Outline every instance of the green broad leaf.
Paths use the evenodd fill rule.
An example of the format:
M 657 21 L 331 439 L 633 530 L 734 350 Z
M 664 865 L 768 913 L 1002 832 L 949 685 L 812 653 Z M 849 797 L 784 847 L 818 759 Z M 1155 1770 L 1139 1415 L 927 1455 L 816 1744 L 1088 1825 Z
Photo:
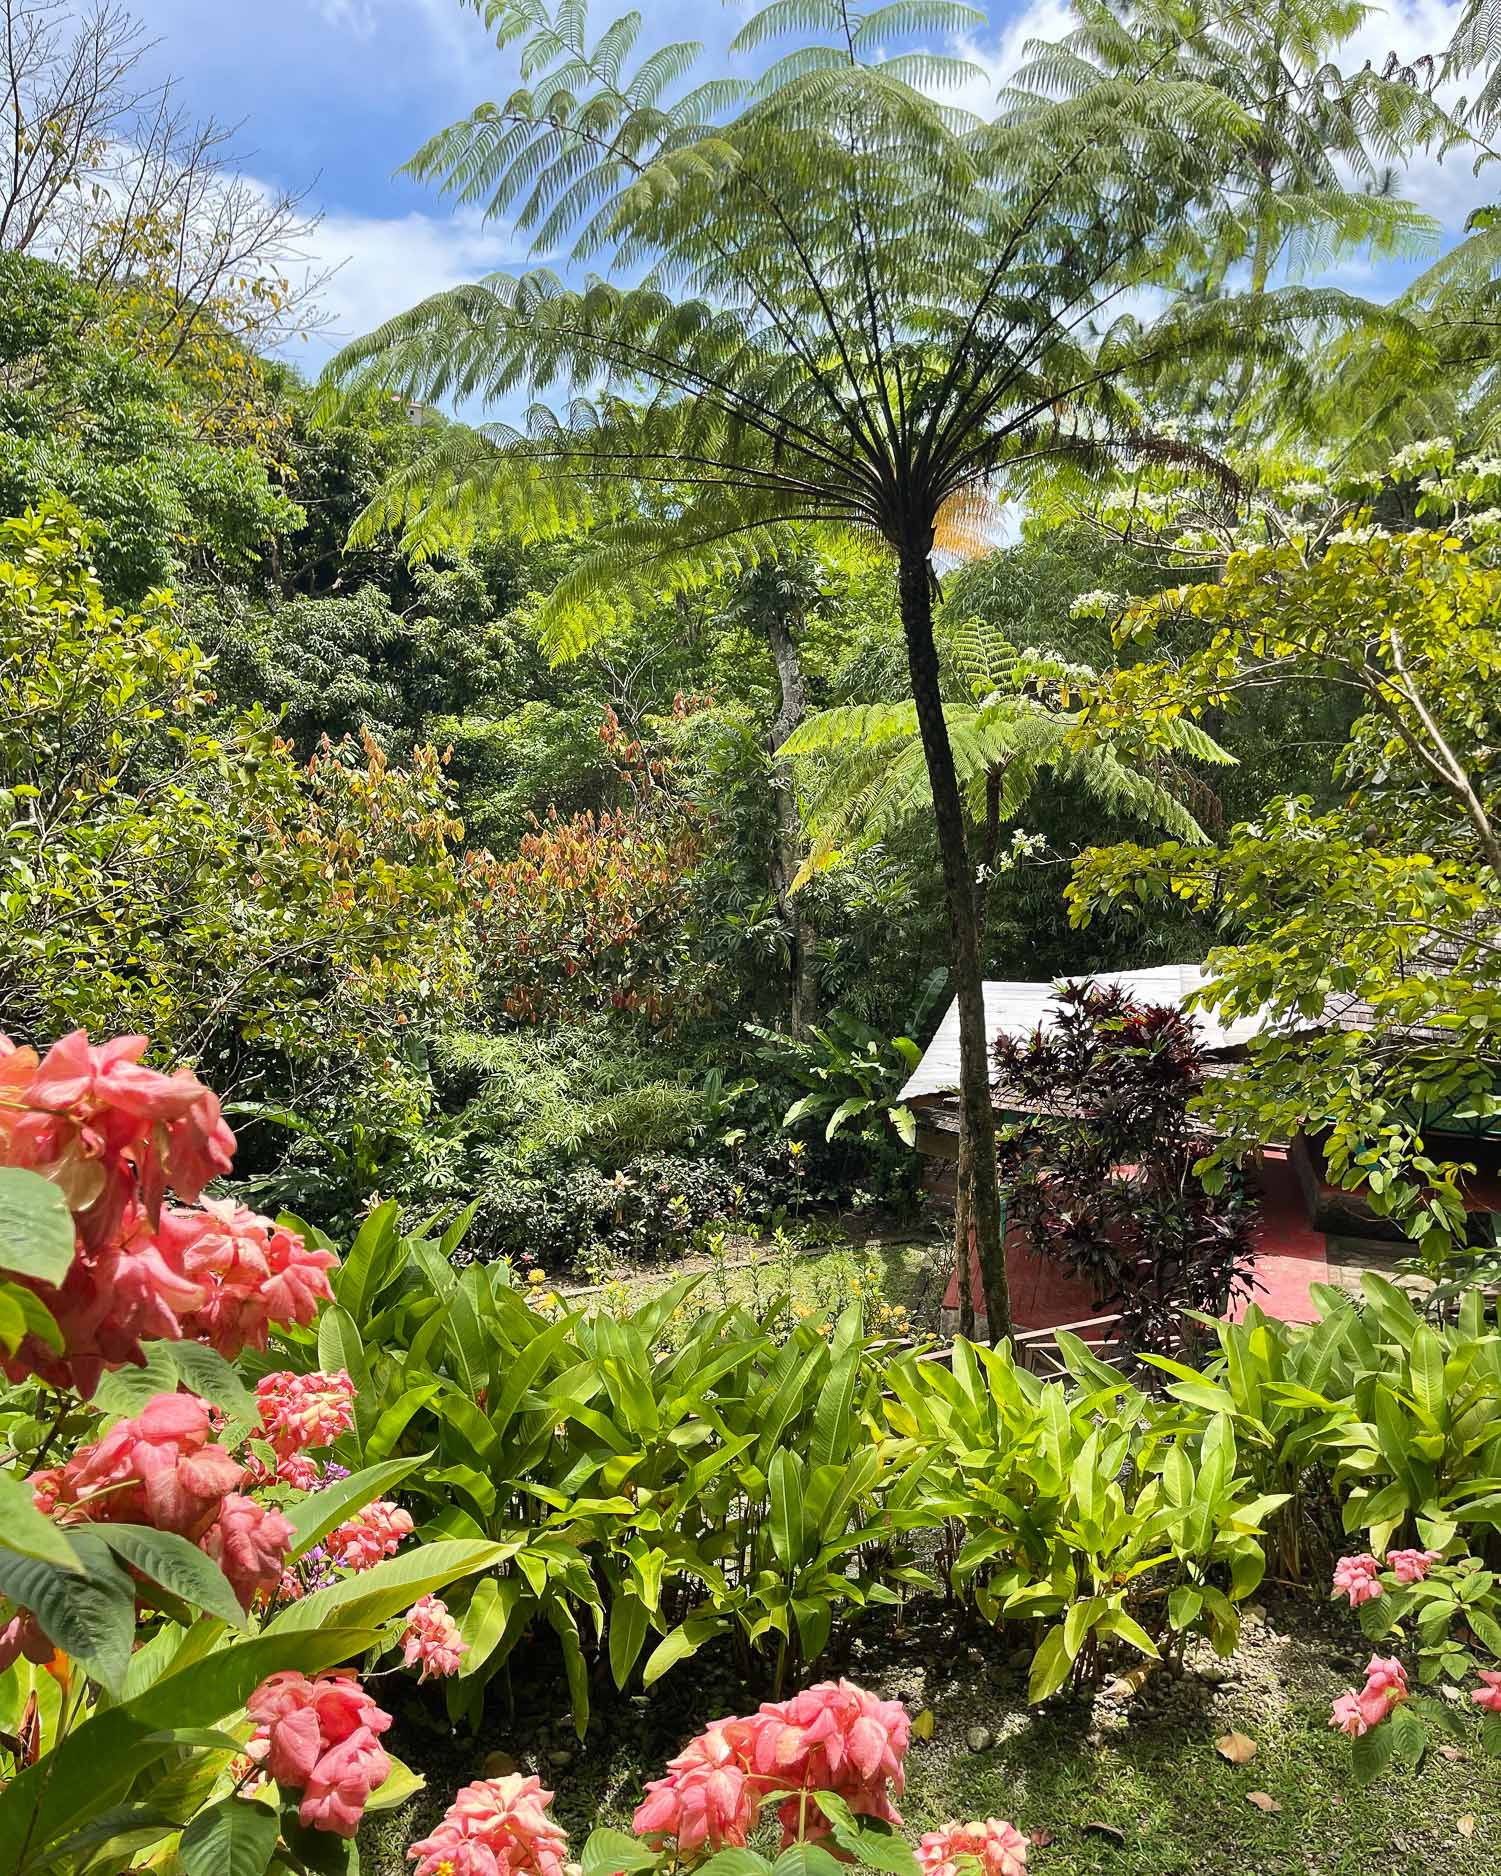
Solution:
M 398 1247 L 397 1228 L 399 1208 L 397 1200 L 386 1200 L 367 1215 L 332 1281 L 336 1301 L 357 1324 L 368 1320 L 374 1299 L 387 1280 L 390 1262 Z
M 595 1828 L 584 1843 L 581 1858 L 581 1876 L 629 1876 L 655 1866 L 658 1856 L 639 1839 L 615 1829 Z M 754 1858 L 760 1871 L 771 1868 L 764 1858 Z M 698 1876 L 703 1876 L 709 1865 L 701 1865 Z M 739 1872 L 725 1872 L 723 1876 L 743 1876 Z M 752 1876 L 747 1870 L 743 1875 Z
M 296 1561 L 331 1531 L 365 1506 L 383 1495 L 432 1458 L 432 1452 L 407 1459 L 390 1460 L 354 1473 L 349 1477 L 308 1496 L 289 1508 L 286 1514 L 293 1527 L 294 1541 L 288 1557 Z
M 82 1566 L 64 1531 L 34 1505 L 32 1489 L 11 1471 L 0 1472 L 0 1548 L 50 1564 L 64 1571 L 78 1573 Z
M 1361 1736 L 1352 1741 L 1351 1752 L 1352 1773 L 1356 1783 L 1363 1786 L 1372 1782 L 1388 1769 L 1395 1755 L 1397 1737 L 1389 1721 L 1377 1725 Z
M 372 1384 L 362 1336 L 358 1324 L 344 1307 L 336 1305 L 324 1308 L 318 1323 L 318 1358 L 321 1371 L 335 1373 L 341 1370 L 348 1373 L 355 1388 L 356 1433 L 361 1443 L 378 1419 L 379 1403 Z
M 561 1643 L 575 1729 L 581 1742 L 586 1735 L 590 1710 L 588 1665 L 583 1655 L 577 1623 L 566 1603 L 555 1596 L 545 1601 L 544 1612 L 549 1623 L 557 1634 Z
M 835 1793 L 819 1792 L 812 1799 L 830 1821 L 836 1842 L 863 1866 L 885 1872 L 890 1876 L 918 1876 L 919 1864 L 911 1846 L 888 1826 L 852 1813 L 846 1801 Z
M 386 1780 L 369 1799 L 366 1808 L 370 1811 L 383 1811 L 399 1808 L 427 1786 L 425 1777 L 394 1756 L 390 1755 L 392 1769 Z
M 772 1867 L 772 1876 L 847 1876 L 847 1865 L 819 1844 L 803 1842 L 791 1845 L 778 1856 Z
M 281 1821 L 281 1833 L 297 1869 L 312 1876 L 358 1876 L 360 1859 L 357 1844 L 330 1833 L 301 1825 L 295 1801 L 284 1804 Z
M 277 1848 L 280 1831 L 278 1814 L 263 1804 L 231 1796 L 202 1810 L 183 1831 L 177 1854 L 186 1876 L 263 1876 Z
M 277 1613 L 264 1632 L 279 1636 L 318 1628 L 335 1618 L 342 1624 L 366 1626 L 380 1623 L 404 1612 L 424 1594 L 437 1592 L 451 1582 L 496 1566 L 511 1554 L 507 1546 L 487 1541 L 446 1540 L 422 1545 L 311 1594 Z
M 177 1374 L 185 1388 L 218 1407 L 237 1420 L 249 1423 L 258 1422 L 258 1408 L 254 1397 L 246 1387 L 236 1367 L 214 1349 L 204 1344 L 186 1340 L 165 1345 Z
M 697 1876 L 732 1876 L 764 1876 L 774 1868 L 769 1859 L 747 1848 L 729 1848 L 720 1851 L 698 1867 Z
M 1139 1622 L 1123 1611 L 1116 1610 L 1109 1613 L 1102 1618 L 1099 1624 L 1101 1632 L 1127 1643 L 1149 1658 L 1159 1659 L 1159 1651 L 1155 1642 Z
M 1393 1755 L 1408 1766 L 1414 1767 L 1420 1763 L 1426 1752 L 1428 1743 L 1427 1732 L 1421 1718 L 1408 1705 L 1398 1705 L 1391 1713 L 1385 1724 L 1390 1728 L 1393 1736 Z
M 802 1561 L 804 1546 L 803 1484 L 801 1462 L 790 1448 L 785 1446 L 778 1449 L 771 1461 L 768 1478 L 771 1502 L 770 1529 L 773 1551 L 785 1571 L 792 1571 Z
M 637 1596 L 623 1592 L 615 1594 L 610 1603 L 608 1623 L 608 1642 L 611 1671 L 617 1688 L 624 1689 L 645 1644 L 650 1624 L 649 1611 Z
M 1063 1625 L 1058 1624 L 1048 1631 L 1033 1658 L 1029 1675 L 1028 1697 L 1030 1702 L 1036 1703 L 1046 1699 L 1059 1690 L 1068 1678 L 1073 1666 L 1067 1651 Z
M 60 1285 L 72 1263 L 75 1251 L 75 1232 L 71 1214 L 60 1189 L 37 1172 L 7 1166 L 0 1169 L 0 1269 L 52 1285 Z
M 217 1616 L 234 1627 L 245 1628 L 248 1619 L 223 1572 L 201 1549 L 176 1533 L 160 1531 L 150 1527 L 101 1521 L 93 1528 L 116 1557 L 139 1572 L 141 1576 L 195 1608 Z
M 244 1741 L 220 1729 L 204 1727 L 184 1727 L 163 1729 L 148 1735 L 146 1743 L 180 1747 L 194 1747 L 213 1752 L 238 1753 L 244 1749 Z
M 113 1695 L 122 1692 L 135 1634 L 135 1587 L 129 1577 L 112 1562 L 109 1551 L 92 1532 L 75 1531 L 70 1538 L 80 1568 L 70 1569 L 11 1550 L 0 1550 L 0 1593 L 31 1612 L 54 1645 L 83 1664 Z
M 462 1638 L 466 1644 L 459 1671 L 459 1679 L 475 1675 L 488 1662 L 506 1636 L 513 1613 L 526 1592 L 521 1579 L 515 1576 L 503 1578 L 486 1576 L 476 1585 L 468 1607 L 459 1623 Z
M 64 1347 L 62 1332 L 51 1312 L 35 1293 L 19 1284 L 6 1282 L 2 1287 L 5 1297 L 19 1309 L 27 1332 L 35 1336 L 54 1351 L 61 1353 Z
M 912 1148 L 916 1146 L 917 1132 L 916 1118 L 911 1109 L 904 1104 L 898 1104 L 889 1109 L 889 1118 L 899 1137 L 907 1147 Z
M 137 1851 L 148 1848 L 179 1828 L 168 1816 L 145 1804 L 124 1804 L 107 1809 L 84 1828 L 47 1847 L 47 1864 L 52 1869 L 83 1869 L 92 1865 L 96 1854 L 105 1850 L 123 1867 L 129 1867 Z
M 667 1634 L 648 1658 L 643 1670 L 643 1684 L 648 1688 L 681 1661 L 690 1657 L 725 1627 L 724 1620 L 711 1612 L 691 1616 Z

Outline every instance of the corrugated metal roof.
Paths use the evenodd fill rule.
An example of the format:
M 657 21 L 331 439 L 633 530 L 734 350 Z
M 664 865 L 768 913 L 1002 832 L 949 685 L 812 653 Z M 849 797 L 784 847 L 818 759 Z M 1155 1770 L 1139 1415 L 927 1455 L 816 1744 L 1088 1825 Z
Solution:
M 1003 1034 L 1021 1041 L 1051 1024 L 1056 1013 L 1059 979 L 1047 982 L 986 982 L 984 986 L 987 1034 L 990 1043 Z M 1085 974 L 1067 980 L 1121 986 L 1148 1004 L 1179 1005 L 1207 982 L 1201 966 L 1169 965 L 1131 971 Z M 959 1027 L 957 999 L 949 1007 L 921 1061 L 901 1091 L 901 1100 L 910 1101 L 951 1092 L 959 1086 Z M 1227 1025 L 1210 1013 L 1197 1009 L 1193 1014 L 1205 1048 L 1214 1051 L 1243 1047 L 1263 1026 L 1262 1018 L 1241 1019 Z M 997 1072 L 992 1060 L 989 1067 L 993 1083 Z

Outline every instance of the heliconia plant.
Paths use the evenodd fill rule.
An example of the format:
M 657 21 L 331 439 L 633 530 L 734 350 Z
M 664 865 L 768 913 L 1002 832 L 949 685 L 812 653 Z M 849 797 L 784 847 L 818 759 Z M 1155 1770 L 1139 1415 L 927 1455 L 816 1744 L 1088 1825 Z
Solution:
M 346 1365 L 302 1373 L 270 1366 L 270 1336 L 311 1330 L 331 1299 L 335 1254 L 297 1229 L 203 1192 L 231 1167 L 235 1143 L 212 1091 L 185 1068 L 169 1075 L 145 1065 L 146 1037 L 124 1037 L 97 1047 L 79 1030 L 41 1056 L 0 1037 L 0 1356 L 12 1386 L 3 1417 L 11 1464 L 0 1476 L 0 1867 L 16 1876 L 65 1876 L 159 1852 L 189 1876 L 323 1869 L 319 1839 L 352 1839 L 368 1807 L 401 1802 L 419 1783 L 380 1743 L 391 1722 L 349 1665 L 395 1650 L 425 1677 L 453 1674 L 464 1648 L 437 1590 L 500 1559 L 498 1545 L 462 1540 L 415 1545 L 412 1514 L 389 1496 L 421 1461 L 406 1458 L 352 1472 L 333 1456 L 348 1449 L 360 1392 Z M 247 1352 L 265 1364 L 252 1394 L 231 1362 Z

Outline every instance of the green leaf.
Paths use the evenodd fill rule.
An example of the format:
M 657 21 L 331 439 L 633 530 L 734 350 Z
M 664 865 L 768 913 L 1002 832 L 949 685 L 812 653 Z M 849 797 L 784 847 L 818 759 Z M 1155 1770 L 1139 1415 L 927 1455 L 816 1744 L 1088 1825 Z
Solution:
M 433 1453 L 429 1452 L 412 1458 L 392 1460 L 352 1473 L 349 1477 L 308 1496 L 289 1508 L 286 1514 L 293 1527 L 294 1541 L 288 1556 L 293 1560 L 302 1556 L 332 1530 L 432 1459 Z
M 649 1627 L 649 1611 L 635 1594 L 620 1592 L 612 1598 L 609 1609 L 608 1628 L 609 1659 L 613 1678 L 618 1689 L 624 1688 L 644 1646 Z
M 11 1471 L 0 1469 L 0 1547 L 49 1563 L 65 1571 L 78 1572 L 82 1566 L 64 1531 L 36 1507 L 30 1486 Z
M 460 1621 L 461 1636 L 467 1647 L 458 1673 L 461 1679 L 477 1673 L 491 1657 L 506 1635 L 512 1614 L 525 1592 L 524 1586 L 518 1577 L 499 1578 L 488 1575 L 476 1585 L 468 1607 Z
M 391 1770 L 386 1780 L 369 1799 L 366 1807 L 370 1812 L 397 1809 L 426 1787 L 426 1778 L 393 1755 L 389 1755 L 391 1759 Z
M 247 1618 L 222 1570 L 198 1547 L 179 1535 L 149 1527 L 100 1521 L 95 1527 L 97 1534 L 116 1556 L 139 1572 L 144 1578 L 196 1608 L 217 1616 L 235 1627 L 245 1627 Z
M 581 1876 L 629 1876 L 655 1866 L 658 1856 L 639 1839 L 618 1830 L 607 1828 L 595 1828 L 584 1843 L 581 1859 Z M 757 1858 L 757 1862 L 763 1870 L 770 1867 L 765 1860 Z M 703 1876 L 708 1865 L 700 1867 L 699 1876 Z
M 178 1855 L 186 1876 L 262 1876 L 275 1852 L 279 1837 L 279 1819 L 276 1812 L 261 1803 L 230 1796 L 202 1810 L 182 1833 Z
M 726 1626 L 719 1616 L 709 1613 L 692 1615 L 667 1634 L 650 1655 L 643 1670 L 643 1684 L 648 1688 L 679 1662 L 690 1657 Z
M 790 1447 L 778 1448 L 769 1468 L 769 1483 L 771 1499 L 770 1531 L 773 1550 L 783 1569 L 790 1572 L 803 1560 L 804 1528 L 801 1463 Z
M 346 1371 L 355 1385 L 356 1435 L 362 1442 L 378 1417 L 380 1405 L 372 1385 L 361 1332 L 357 1323 L 342 1306 L 324 1307 L 318 1323 L 318 1356 L 320 1368 L 325 1372 Z
M 164 1345 L 178 1376 L 185 1387 L 238 1420 L 254 1424 L 258 1419 L 258 1408 L 254 1397 L 247 1389 L 237 1369 L 213 1348 L 197 1342 L 186 1340 Z
M 0 1269 L 53 1285 L 59 1285 L 68 1272 L 75 1254 L 75 1232 L 72 1217 L 60 1188 L 36 1172 L 16 1167 L 0 1167 Z
M 1028 1699 L 1034 1703 L 1047 1699 L 1061 1688 L 1071 1672 L 1072 1664 L 1067 1651 L 1063 1626 L 1058 1624 L 1048 1631 L 1033 1658 L 1029 1676 Z
M 135 1590 L 130 1578 L 112 1562 L 108 1550 L 92 1532 L 75 1531 L 70 1538 L 82 1568 L 81 1573 L 14 1551 L 0 1550 L 0 1592 L 33 1614 L 53 1644 L 82 1663 L 112 1694 L 122 1691 L 135 1633 Z
M 1371 1783 L 1389 1767 L 1395 1754 L 1396 1736 L 1389 1722 L 1379 1724 L 1352 1741 L 1351 1754 L 1352 1771 L 1356 1784 L 1363 1785 Z
M 278 1611 L 265 1632 L 277 1635 L 318 1628 L 334 1617 L 342 1624 L 375 1625 L 405 1611 L 425 1593 L 436 1592 L 451 1582 L 493 1567 L 510 1554 L 506 1546 L 486 1541 L 452 1539 L 419 1545 L 404 1555 L 389 1558 L 368 1571 L 350 1576 Z
M 852 1813 L 846 1801 L 835 1793 L 814 1793 L 814 1801 L 830 1821 L 836 1842 L 863 1866 L 885 1872 L 890 1876 L 918 1876 L 919 1866 L 911 1846 L 889 1827 Z
M 387 1280 L 389 1263 L 397 1247 L 398 1202 L 393 1199 L 385 1201 L 367 1215 L 334 1277 L 332 1285 L 337 1303 L 357 1324 L 368 1320 L 374 1298 Z

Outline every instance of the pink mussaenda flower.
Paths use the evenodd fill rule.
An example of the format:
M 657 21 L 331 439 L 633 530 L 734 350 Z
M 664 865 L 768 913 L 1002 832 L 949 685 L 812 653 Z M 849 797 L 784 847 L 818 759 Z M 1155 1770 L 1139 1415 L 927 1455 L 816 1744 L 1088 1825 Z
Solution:
M 329 1251 L 309 1248 L 300 1236 L 230 1200 L 206 1200 L 194 1211 L 169 1208 L 162 1213 L 160 1233 L 191 1277 L 204 1286 L 204 1302 L 185 1320 L 184 1333 L 207 1342 L 230 1359 L 246 1348 L 265 1349 L 271 1324 L 306 1324 L 314 1318 L 319 1303 L 332 1297 L 327 1273 L 338 1261 Z
M 513 1775 L 481 1781 L 463 1787 L 431 1835 L 410 1845 L 407 1856 L 416 1863 L 416 1876 L 503 1876 L 563 1876 L 567 1836 L 546 1809 L 553 1797 L 536 1776 Z
M 1408 1699 L 1408 1682 L 1406 1672 L 1399 1660 L 1393 1656 L 1384 1658 L 1373 1654 L 1367 1666 L 1365 1693 L 1373 1698 L 1384 1697 L 1389 1707 Z
M 364 1726 L 323 1753 L 308 1776 L 299 1810 L 299 1820 L 305 1826 L 351 1839 L 358 1833 L 368 1799 L 388 1780 L 392 1764 L 373 1731 Z
M 1441 1561 L 1442 1552 L 1438 1550 L 1403 1549 L 1387 1552 L 1386 1566 L 1396 1577 L 1398 1583 L 1404 1586 L 1422 1582 L 1433 1565 Z
M 1367 1667 L 1365 1684 L 1361 1691 L 1347 1690 L 1333 1702 L 1329 1725 L 1357 1738 L 1383 1721 L 1394 1707 L 1409 1699 L 1407 1675 L 1398 1658 L 1372 1655 Z
M 732 1719 L 709 1728 L 668 1763 L 667 1776 L 647 1783 L 647 1795 L 633 1816 L 633 1832 L 660 1846 L 671 1840 L 682 1854 L 744 1846 L 759 1816 L 760 1794 L 746 1767 L 750 1722 Z
M 1352 1737 L 1359 1737 L 1368 1731 L 1372 1722 L 1368 1718 L 1354 1689 L 1347 1689 L 1333 1701 L 1329 1728 L 1341 1730 Z
M 341 1670 L 309 1678 L 293 1670 L 275 1674 L 259 1685 L 246 1702 L 247 1711 L 258 1727 L 247 1751 L 278 1785 L 304 1792 L 299 1814 L 304 1825 L 348 1837 L 354 1836 L 369 1797 L 389 1777 L 390 1763 L 377 1738 L 391 1726 L 391 1717 L 372 1700 L 351 1671 Z
M 900 1702 L 883 1701 L 848 1681 L 823 1682 L 781 1703 L 765 1703 L 751 1719 L 751 1770 L 771 1788 L 790 1792 L 827 1790 L 842 1796 L 854 1812 L 901 1824 L 891 1796 L 901 1794 L 904 1784 L 903 1760 L 909 1743 L 910 1721 Z M 779 1811 L 786 1842 L 793 1841 L 801 1825 L 808 1836 L 826 1833 L 826 1820 L 802 1818 L 798 1799 L 790 1798 Z
M 376 1500 L 323 1539 L 326 1552 L 337 1564 L 354 1571 L 368 1570 L 395 1552 L 414 1527 L 410 1515 L 391 1501 Z
M 1370 1553 L 1339 1558 L 1334 1569 L 1332 1585 L 1333 1593 L 1347 1595 L 1351 1607 L 1357 1607 L 1381 1597 L 1383 1589 L 1379 1579 L 1380 1563 Z
M 401 1638 L 405 1667 L 421 1664 L 420 1682 L 432 1677 L 446 1677 L 458 1672 L 463 1654 L 468 1649 L 445 1603 L 433 1594 L 422 1596 L 408 1613 L 406 1627 Z
M 75 1216 L 85 1249 L 96 1250 L 117 1233 L 126 1208 L 139 1195 L 154 1225 L 163 1192 L 170 1182 L 185 1199 L 195 1199 L 208 1179 L 231 1167 L 235 1138 L 221 1119 L 217 1097 L 187 1069 L 170 1076 L 140 1065 L 149 1039 L 127 1035 L 95 1047 L 80 1029 L 59 1040 L 40 1061 L 29 1051 L 8 1051 L 5 1081 L 9 1096 L 0 1115 L 0 1159 L 41 1172 L 58 1184 Z
M 280 1583 L 287 1553 L 296 1537 L 292 1525 L 282 1513 L 241 1494 L 231 1493 L 224 1498 L 218 1519 L 200 1540 L 200 1547 L 219 1564 L 242 1606 L 248 1610 L 258 1594 L 269 1593 Z
M 313 1447 L 327 1447 L 354 1425 L 354 1386 L 348 1372 L 299 1374 L 279 1370 L 263 1377 L 256 1384 L 257 1402 L 265 1435 L 281 1461 L 287 1461 Z
M 959 1876 L 958 1857 L 972 1857 L 977 1860 L 984 1876 L 1026 1876 L 1027 1843 L 1015 1826 L 1007 1821 L 991 1818 L 964 1824 L 950 1822 L 920 1838 L 916 1855 L 924 1876 Z
M 1495 1715 L 1501 1714 L 1501 1672 L 1485 1670 L 1480 1672 L 1479 1677 L 1483 1685 L 1471 1693 L 1471 1700 L 1485 1712 Z
M 227 1450 L 209 1443 L 210 1411 L 206 1403 L 190 1395 L 166 1394 L 155 1396 L 136 1418 L 120 1421 L 99 1441 L 80 1448 L 60 1471 L 43 1476 L 33 1489 L 61 1515 L 147 1524 L 197 1540 L 217 1518 L 222 1501 L 242 1482 L 243 1469 Z

